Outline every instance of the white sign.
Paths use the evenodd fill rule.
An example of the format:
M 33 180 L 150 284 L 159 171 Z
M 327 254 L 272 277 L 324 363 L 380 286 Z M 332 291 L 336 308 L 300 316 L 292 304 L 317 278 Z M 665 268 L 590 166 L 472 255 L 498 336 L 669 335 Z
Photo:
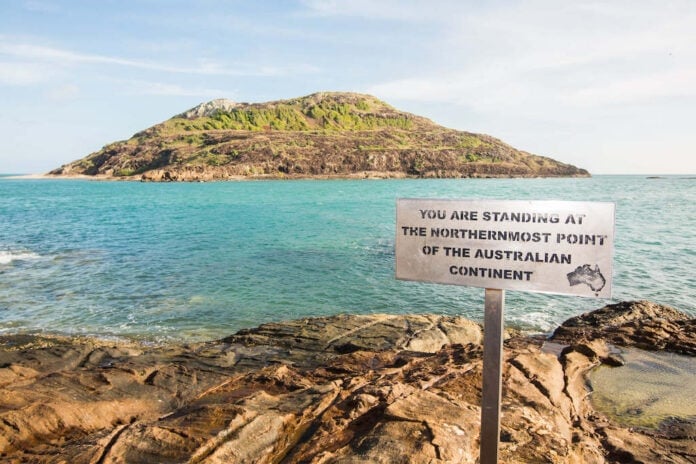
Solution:
M 464 200 L 423 199 L 398 199 L 397 204 L 396 237 L 396 279 L 490 288 L 555 293 L 594 297 L 609 298 L 611 294 L 614 235 L 614 204 L 600 202 Z

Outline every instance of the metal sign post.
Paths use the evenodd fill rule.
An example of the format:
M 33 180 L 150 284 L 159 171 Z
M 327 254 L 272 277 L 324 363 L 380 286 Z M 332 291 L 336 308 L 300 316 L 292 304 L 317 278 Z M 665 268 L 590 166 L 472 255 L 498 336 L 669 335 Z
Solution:
M 610 298 L 612 282 L 615 204 L 599 202 L 418 199 L 399 199 L 397 203 L 396 240 L 396 279 L 485 288 L 484 340 L 480 454 L 481 464 L 496 464 L 498 460 L 502 383 L 504 290 L 515 290 L 565 294 L 590 297 Z
M 498 452 L 500 425 L 502 381 L 503 341 L 504 321 L 503 317 L 504 309 L 504 290 L 486 288 L 485 293 L 483 371 L 481 425 L 480 464 L 496 464 L 498 460 Z

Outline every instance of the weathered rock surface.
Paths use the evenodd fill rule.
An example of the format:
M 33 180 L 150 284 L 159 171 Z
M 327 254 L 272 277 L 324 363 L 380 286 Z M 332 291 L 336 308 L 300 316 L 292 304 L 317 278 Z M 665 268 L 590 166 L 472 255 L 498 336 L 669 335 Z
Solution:
M 616 345 L 629 346 L 651 350 L 663 350 L 696 356 L 696 320 L 672 308 L 645 301 L 625 302 L 606 306 L 598 310 L 569 319 L 556 329 L 552 337 L 555 342 L 577 343 L 601 339 Z
M 372 316 L 339 316 L 266 325 L 214 342 L 177 346 L 152 346 L 87 339 L 14 335 L 0 337 L 0 454 L 1 462 L 138 463 L 165 462 L 219 463 L 433 463 L 476 462 L 478 458 L 482 363 L 481 328 L 473 322 L 453 317 L 376 315 Z M 696 444 L 688 420 L 653 431 L 632 430 L 612 423 L 589 404 L 585 375 L 593 366 L 613 360 L 608 342 L 633 340 L 648 348 L 680 351 L 694 341 L 693 319 L 663 306 L 640 302 L 607 307 L 563 325 L 550 346 L 540 337 L 512 336 L 506 340 L 501 441 L 501 463 L 696 462 Z M 639 321 L 651 330 L 658 325 L 668 338 L 680 340 L 678 345 L 651 343 L 632 322 Z M 615 324 L 594 325 L 594 320 L 608 321 L 602 314 L 610 315 Z M 667 427 L 682 432 L 666 433 Z

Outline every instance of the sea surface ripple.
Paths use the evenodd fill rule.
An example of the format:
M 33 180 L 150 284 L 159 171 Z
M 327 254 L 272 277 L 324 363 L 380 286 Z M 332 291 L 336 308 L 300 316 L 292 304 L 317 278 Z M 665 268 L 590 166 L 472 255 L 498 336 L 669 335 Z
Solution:
M 20 180 L 0 177 L 0 333 L 40 332 L 138 338 L 151 341 L 213 339 L 265 322 L 342 313 L 428 313 L 456 315 L 483 320 L 483 289 L 398 281 L 394 277 L 395 202 L 397 198 L 438 198 L 606 201 L 616 202 L 616 237 L 613 301 L 512 291 L 506 293 L 506 324 L 534 331 L 549 331 L 567 318 L 618 300 L 649 299 L 695 315 L 695 281 L 696 178 L 673 176 L 651 179 L 644 176 L 597 176 L 586 179 L 324 180 L 193 183 L 98 182 L 81 180 Z

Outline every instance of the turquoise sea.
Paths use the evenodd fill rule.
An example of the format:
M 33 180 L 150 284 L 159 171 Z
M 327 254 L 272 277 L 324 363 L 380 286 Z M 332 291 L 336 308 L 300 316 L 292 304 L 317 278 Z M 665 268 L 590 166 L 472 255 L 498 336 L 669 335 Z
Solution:
M 152 183 L 13 179 L 0 176 L 0 333 L 40 332 L 138 338 L 150 341 L 211 339 L 266 322 L 343 313 L 428 313 L 460 315 L 479 321 L 483 319 L 483 289 L 400 281 L 394 279 L 395 203 L 398 197 L 607 201 L 616 202 L 616 239 L 613 300 L 607 300 L 507 291 L 505 324 L 539 332 L 549 331 L 567 318 L 618 300 L 649 299 L 696 315 L 696 177 L 684 176 L 649 178 L 645 176 L 597 176 L 587 179 L 348 180 L 258 181 L 207 183 Z

